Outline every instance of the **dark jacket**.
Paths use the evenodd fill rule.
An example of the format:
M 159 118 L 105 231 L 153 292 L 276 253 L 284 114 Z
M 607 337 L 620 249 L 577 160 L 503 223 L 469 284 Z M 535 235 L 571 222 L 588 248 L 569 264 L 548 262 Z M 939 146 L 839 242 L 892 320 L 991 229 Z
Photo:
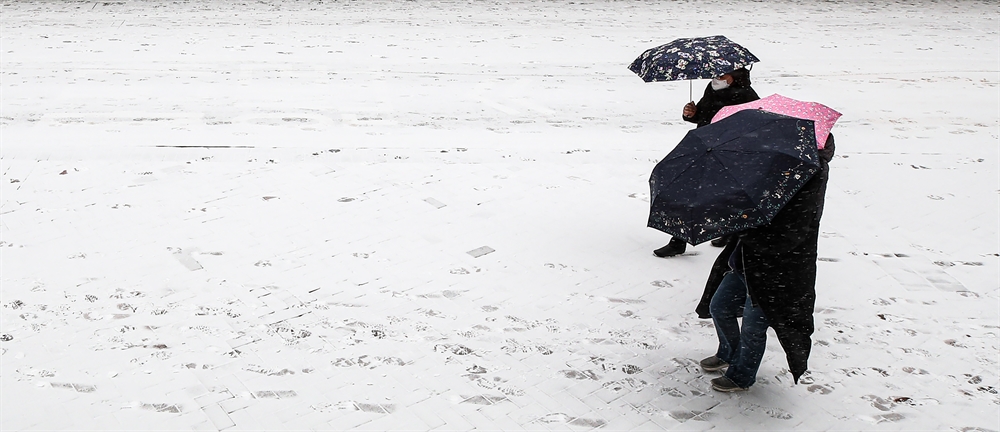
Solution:
M 698 128 L 711 123 L 711 119 L 725 106 L 735 105 L 750 102 L 760 98 L 750 85 L 749 72 L 744 69 L 740 69 L 729 74 L 734 77 L 734 81 L 729 87 L 717 91 L 712 88 L 710 83 L 707 87 L 703 96 L 696 105 L 696 114 L 692 117 L 682 117 L 685 121 L 696 123 Z
M 836 151 L 832 133 L 820 152 L 820 169 L 767 225 L 747 230 L 737 234 L 739 241 L 730 241 L 717 258 L 710 273 L 703 296 L 696 310 L 699 318 L 710 318 L 709 304 L 723 277 L 730 268 L 728 260 L 738 243 L 742 245 L 744 275 L 753 305 L 761 307 L 785 352 L 789 368 L 796 382 L 807 369 L 807 362 L 811 348 L 811 335 L 814 330 L 813 314 L 815 302 L 815 289 L 818 236 L 829 172 L 829 162 Z

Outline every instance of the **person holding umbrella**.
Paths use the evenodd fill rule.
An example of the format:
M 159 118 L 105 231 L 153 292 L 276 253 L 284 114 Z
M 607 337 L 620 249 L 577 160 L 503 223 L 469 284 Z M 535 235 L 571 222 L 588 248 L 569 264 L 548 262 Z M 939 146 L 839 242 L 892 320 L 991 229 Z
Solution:
M 774 328 L 795 381 L 806 371 L 814 325 L 813 318 L 819 226 L 823 210 L 830 162 L 835 151 L 832 133 L 826 139 L 825 146 L 818 152 L 820 168 L 776 215 L 768 224 L 739 232 L 718 256 L 709 278 L 701 301 L 696 309 L 700 318 L 711 318 L 715 325 L 719 342 L 716 354 L 701 361 L 700 366 L 707 371 L 727 370 L 723 376 L 711 380 L 712 389 L 723 392 L 744 391 L 753 385 L 764 353 L 768 326 Z M 736 318 L 742 313 L 742 328 Z
M 749 71 L 747 67 L 761 60 L 746 48 L 722 35 L 704 37 L 682 38 L 646 50 L 629 65 L 629 69 L 646 82 L 654 82 L 705 79 L 712 79 L 699 103 L 689 102 L 683 110 L 683 118 L 701 127 L 710 123 L 714 115 L 724 106 L 739 104 L 759 99 L 756 93 L 750 86 Z M 684 253 L 686 249 L 685 242 L 675 237 L 665 246 L 653 251 L 656 257 L 669 257 Z M 712 243 L 716 246 L 723 246 L 725 238 Z M 693 89 L 693 83 L 688 87 Z
M 683 109 L 682 118 L 686 121 L 695 123 L 698 128 L 709 125 L 714 117 L 723 107 L 742 104 L 760 99 L 755 90 L 751 87 L 750 72 L 745 68 L 740 68 L 733 71 L 714 78 L 706 88 L 703 96 L 697 104 L 690 102 Z M 655 256 L 663 258 L 683 254 L 686 250 L 686 242 L 674 236 L 666 245 L 653 251 Z M 723 247 L 728 242 L 729 236 L 724 236 L 711 241 L 712 246 Z

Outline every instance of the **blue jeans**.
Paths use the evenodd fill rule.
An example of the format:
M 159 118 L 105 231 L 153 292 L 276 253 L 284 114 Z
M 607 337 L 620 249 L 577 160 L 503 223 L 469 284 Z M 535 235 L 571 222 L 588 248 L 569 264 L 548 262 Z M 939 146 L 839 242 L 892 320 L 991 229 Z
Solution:
M 710 303 L 710 311 L 719 339 L 719 345 L 716 357 L 730 364 L 725 375 L 737 385 L 746 389 L 753 384 L 765 350 L 768 324 L 761 308 L 754 307 L 748 293 L 744 277 L 734 272 L 726 274 L 718 289 L 713 296 Z M 739 323 L 737 317 L 741 307 L 743 308 L 742 329 Z

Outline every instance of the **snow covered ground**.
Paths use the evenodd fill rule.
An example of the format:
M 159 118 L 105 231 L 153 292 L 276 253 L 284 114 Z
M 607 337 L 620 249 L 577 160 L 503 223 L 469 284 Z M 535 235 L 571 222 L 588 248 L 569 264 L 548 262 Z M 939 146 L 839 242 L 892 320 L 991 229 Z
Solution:
M 1 259 L 0 429 L 7 430 L 664 430 L 1000 430 L 1000 172 L 1000 42 L 997 4 L 989 1 L 467 1 L 97 1 L 6 1 L 0 7 L 0 254 Z M 841 112 L 820 246 L 817 322 L 810 373 L 795 386 L 773 334 L 755 387 L 743 394 L 714 393 L 696 362 L 716 349 L 712 324 L 692 313 L 717 249 L 703 244 L 680 257 L 659 260 L 650 253 L 669 237 L 646 227 L 649 171 L 692 126 L 678 118 L 689 93 L 688 83 L 644 83 L 625 68 L 642 50 L 678 38 L 718 34 L 737 40 L 763 60 L 752 69 L 756 91 L 825 103 Z M 707 82 L 695 82 L 695 99 Z

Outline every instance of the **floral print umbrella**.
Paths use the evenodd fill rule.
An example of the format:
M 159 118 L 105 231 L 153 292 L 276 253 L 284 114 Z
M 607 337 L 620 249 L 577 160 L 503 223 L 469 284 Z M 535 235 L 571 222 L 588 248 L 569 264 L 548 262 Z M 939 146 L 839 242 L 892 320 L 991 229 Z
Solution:
M 723 107 L 712 119 L 712 123 L 719 121 L 741 110 L 757 109 L 803 119 L 813 120 L 815 125 L 815 133 L 819 150 L 824 148 L 830 131 L 837 120 L 843 115 L 839 112 L 822 104 L 814 102 L 806 102 L 790 98 L 777 94 L 773 94 L 764 98 L 747 103 Z
M 691 130 L 669 154 L 654 167 L 649 180 L 651 201 L 648 226 L 670 234 L 694 245 L 722 236 L 769 223 L 820 167 L 813 122 L 759 110 L 743 110 L 719 122 Z
M 660 46 L 646 50 L 628 67 L 646 82 L 703 79 L 714 78 L 761 61 L 745 48 L 721 35 L 696 38 L 681 38 Z

